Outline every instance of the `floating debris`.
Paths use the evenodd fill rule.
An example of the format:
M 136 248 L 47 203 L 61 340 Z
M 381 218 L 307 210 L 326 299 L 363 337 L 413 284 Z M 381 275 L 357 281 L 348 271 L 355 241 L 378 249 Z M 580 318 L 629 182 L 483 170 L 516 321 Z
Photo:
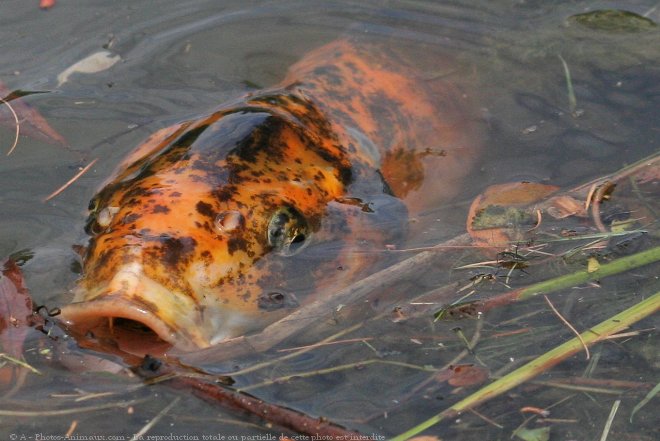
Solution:
M 568 20 L 590 29 L 609 32 L 636 32 L 647 31 L 656 28 L 657 24 L 652 20 L 648 18 L 629 11 L 610 9 L 604 10 L 597 10 L 571 16 Z
M 108 69 L 122 59 L 120 56 L 104 50 L 92 54 L 75 63 L 66 69 L 57 76 L 58 83 L 57 87 L 58 87 L 67 82 L 72 74 L 79 73 L 84 73 L 88 74 L 97 73 Z

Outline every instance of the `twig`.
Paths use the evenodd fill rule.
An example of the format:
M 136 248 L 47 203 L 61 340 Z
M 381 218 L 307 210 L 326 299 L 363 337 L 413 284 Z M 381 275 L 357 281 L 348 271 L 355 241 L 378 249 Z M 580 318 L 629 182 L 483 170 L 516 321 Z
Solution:
M 431 427 L 440 422 L 453 417 L 486 401 L 502 394 L 546 371 L 581 350 L 582 344 L 577 338 L 573 338 L 539 357 L 479 390 L 431 418 L 395 437 L 390 441 L 404 441 Z M 601 340 L 605 337 L 620 331 L 660 310 L 660 291 L 618 314 L 604 321 L 588 330 L 581 335 L 586 344 L 593 344 Z
M 191 391 L 200 397 L 213 403 L 244 411 L 261 418 L 274 425 L 294 431 L 301 434 L 319 437 L 318 439 L 364 439 L 364 435 L 343 428 L 330 422 L 324 418 L 313 418 L 309 416 L 287 408 L 271 404 L 247 394 L 235 392 L 218 384 L 214 384 L 194 378 L 179 377 L 170 380 L 170 385 L 176 388 L 181 388 L 187 391 Z
M 589 190 L 585 199 L 585 210 L 588 210 L 590 206 L 593 196 L 597 188 L 597 184 L 595 182 L 594 185 L 593 183 L 589 189 Z
M 638 173 L 644 169 L 660 165 L 660 151 L 650 155 L 611 174 L 597 178 L 589 182 L 574 188 L 567 193 L 572 194 L 584 194 L 591 193 L 598 187 L 608 182 L 615 183 Z M 588 204 L 584 209 L 588 209 Z M 591 198 L 587 198 L 588 202 Z
M 330 345 L 351 343 L 360 342 L 366 342 L 374 339 L 371 337 L 364 337 L 362 338 L 358 338 L 339 340 L 324 342 L 320 342 L 309 345 L 290 348 L 286 348 L 280 349 L 276 352 L 285 352 L 298 351 L 304 349 L 312 349 L 324 346 Z
M 55 416 L 70 415 L 85 412 L 93 412 L 108 409 L 115 409 L 119 407 L 127 407 L 144 402 L 152 398 L 143 398 L 135 400 L 118 402 L 114 402 L 91 406 L 76 407 L 65 409 L 43 410 L 30 411 L 26 410 L 16 410 L 0 409 L 0 416 L 17 417 L 38 417 Z
M 9 102 L 2 98 L 0 98 L 0 102 L 4 103 L 9 109 L 13 116 L 15 121 L 15 138 L 12 146 L 6 155 L 9 156 L 13 152 L 17 145 L 19 140 L 20 128 L 19 120 L 17 115 L 13 108 L 9 103 Z
M 58 189 L 43 199 L 43 202 L 46 202 L 58 195 L 62 192 L 75 181 L 92 167 L 98 160 L 98 158 L 96 158 L 93 160 L 66 183 Z
M 11 356 L 5 353 L 0 353 L 0 359 L 4 359 L 10 362 L 27 369 L 38 375 L 43 375 L 40 371 L 29 364 L 17 358 Z
M 624 257 L 601 265 L 598 270 L 590 273 L 584 270 L 561 276 L 541 282 L 533 284 L 527 287 L 518 289 L 477 302 L 476 307 L 479 312 L 485 312 L 493 308 L 510 304 L 514 302 L 531 298 L 541 294 L 545 294 L 563 289 L 570 288 L 590 281 L 597 280 L 646 265 L 660 261 L 660 247 L 655 247 L 636 254 Z
M 136 433 L 133 435 L 132 439 L 142 439 L 143 435 L 144 435 L 156 424 L 180 401 L 181 397 L 178 396 L 170 403 L 164 408 L 152 419 Z
M 72 421 L 69 428 L 66 433 L 65 436 L 66 439 L 69 439 L 74 432 L 77 427 L 78 423 L 78 420 L 72 420 Z
M 500 429 L 504 429 L 504 426 L 501 425 L 496 422 L 490 418 L 480 413 L 473 409 L 470 409 L 471 414 L 472 413 L 489 424 Z
M 256 371 L 288 359 L 294 358 L 307 352 L 315 348 L 316 347 L 312 345 L 278 358 L 255 364 L 243 369 L 224 374 L 230 376 L 237 376 Z M 318 343 L 324 344 L 332 341 L 339 337 L 348 334 L 358 329 L 362 326 L 362 322 L 347 328 L 343 329 L 337 333 L 330 336 Z
M 370 359 L 362 361 L 355 362 L 307 372 L 299 372 L 264 381 L 260 383 L 251 384 L 240 388 L 238 392 L 245 392 L 266 386 L 288 381 L 299 378 L 307 378 L 351 369 L 362 368 L 371 364 L 380 364 L 403 367 L 410 369 L 436 373 L 440 370 L 430 367 L 420 366 L 396 361 L 377 359 Z
M 586 355 L 586 360 L 590 360 L 590 355 L 589 350 L 587 346 L 582 339 L 579 332 L 562 316 L 552 303 L 548 297 L 545 295 L 543 296 L 547 303 L 558 318 L 575 334 L 582 344 L 584 348 Z
M 606 192 L 612 189 L 613 184 L 610 182 L 605 182 L 598 187 L 593 196 L 593 202 L 591 206 L 591 212 L 594 223 L 598 230 L 604 233 L 608 231 L 602 221 L 600 213 L 600 208 L 601 202 L 606 198 Z

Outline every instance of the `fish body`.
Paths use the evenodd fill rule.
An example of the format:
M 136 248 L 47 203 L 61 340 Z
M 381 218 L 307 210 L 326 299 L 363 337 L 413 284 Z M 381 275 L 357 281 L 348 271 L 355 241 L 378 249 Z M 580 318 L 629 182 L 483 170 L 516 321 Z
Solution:
M 159 130 L 130 154 L 92 200 L 86 230 L 92 236 L 83 261 L 83 275 L 75 290 L 73 302 L 62 309 L 64 320 L 80 334 L 99 328 L 141 324 L 166 343 L 186 351 L 201 348 L 264 327 L 296 308 L 324 286 L 341 287 L 360 275 L 375 254 L 404 231 L 408 214 L 451 195 L 450 184 L 467 171 L 473 141 L 464 133 L 466 117 L 458 90 L 446 85 L 439 94 L 426 87 L 405 64 L 376 46 L 363 46 L 341 39 L 317 49 L 295 64 L 279 86 L 246 95 L 224 104 L 208 115 Z M 437 189 L 437 178 L 448 185 L 440 195 Z

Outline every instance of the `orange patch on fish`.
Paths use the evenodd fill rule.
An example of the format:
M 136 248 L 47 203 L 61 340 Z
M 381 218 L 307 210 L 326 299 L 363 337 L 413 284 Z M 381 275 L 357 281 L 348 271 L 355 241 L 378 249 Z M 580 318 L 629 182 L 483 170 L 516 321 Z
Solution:
M 204 347 L 263 327 L 285 315 L 325 287 L 340 287 L 354 281 L 374 258 L 374 253 L 404 233 L 408 213 L 427 208 L 452 195 L 472 160 L 476 140 L 461 92 L 446 82 L 431 87 L 419 79 L 416 71 L 383 48 L 340 40 L 316 49 L 293 66 L 280 86 L 252 93 L 222 105 L 209 115 L 159 130 L 121 163 L 116 173 L 91 201 L 86 231 L 92 236 L 84 259 L 83 276 L 76 287 L 73 303 L 63 308 L 63 317 L 76 332 L 92 332 L 102 324 L 109 327 L 143 325 L 164 341 L 186 351 Z M 441 179 L 443 192 L 437 191 Z

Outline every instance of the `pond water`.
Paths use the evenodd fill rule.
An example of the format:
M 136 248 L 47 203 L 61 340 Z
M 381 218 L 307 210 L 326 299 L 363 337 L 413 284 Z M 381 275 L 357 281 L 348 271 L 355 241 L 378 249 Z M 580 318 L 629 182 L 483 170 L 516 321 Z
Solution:
M 0 256 L 31 255 L 22 268 L 35 303 L 53 307 L 67 304 L 81 267 L 73 246 L 88 242 L 84 230 L 88 202 L 126 154 L 159 128 L 210 113 L 221 103 L 281 82 L 288 68 L 310 51 L 336 39 L 350 38 L 386 46 L 404 56 L 419 74 L 420 83 L 448 82 L 457 86 L 467 103 L 475 160 L 449 198 L 406 219 L 409 235 L 396 246 L 402 249 L 432 246 L 463 234 L 470 202 L 490 185 L 528 180 L 570 189 L 657 152 L 660 144 L 660 29 L 600 29 L 569 17 L 599 9 L 624 9 L 660 22 L 660 6 L 654 0 L 617 2 L 583 1 L 289 1 L 60 1 L 51 10 L 39 10 L 37 1 L 5 0 L 0 3 L 0 80 L 8 91 L 37 92 L 20 99 L 36 111 L 65 139 L 65 146 L 23 121 L 18 144 L 10 156 L 0 155 Z M 490 258 L 459 250 L 345 309 L 330 311 L 316 325 L 263 352 L 215 361 L 193 357 L 186 362 L 214 374 L 228 374 L 266 362 L 264 367 L 233 376 L 234 386 L 266 401 L 328 420 L 377 439 L 391 438 L 449 407 L 480 384 L 452 387 L 424 367 L 442 368 L 448 364 L 473 365 L 496 378 L 573 336 L 541 300 L 491 311 L 479 320 L 433 321 L 433 310 L 400 324 L 387 313 L 408 299 L 448 284 L 456 288 L 440 304 L 461 299 L 478 270 L 451 269 Z M 173 439 L 233 439 L 267 439 L 282 432 L 261 420 L 215 405 L 164 384 L 140 388 L 141 380 L 124 372 L 102 372 L 84 356 L 104 357 L 121 365 L 121 359 L 79 349 L 62 335 L 68 357 L 45 352 L 39 336 L 27 341 L 25 358 L 43 374 L 28 374 L 18 393 L 0 398 L 0 437 L 54 435 L 100 435 L 128 440 L 133 434 L 164 435 Z M 656 317 L 635 326 L 645 332 L 629 340 L 595 346 L 592 361 L 576 355 L 539 379 L 546 381 L 590 377 L 602 380 L 589 390 L 528 383 L 467 413 L 436 425 L 424 433 L 454 440 L 509 439 L 518 426 L 551 428 L 551 439 L 594 439 L 600 436 L 614 400 L 623 399 L 610 439 L 652 440 L 658 434 L 652 401 L 629 422 L 630 412 L 658 380 Z M 561 312 L 582 331 L 657 291 L 657 266 L 621 276 L 598 289 L 563 290 L 554 298 Z M 556 265 L 547 270 L 514 271 L 509 278 L 475 289 L 481 297 L 571 271 Z M 99 51 L 107 51 L 119 61 L 95 72 L 60 75 L 72 65 Z M 359 322 L 360 329 L 336 338 L 347 341 L 285 359 L 279 350 L 317 342 Z M 0 150 L 9 151 L 14 137 L 13 117 L 5 108 L 1 114 Z M 93 167 L 57 197 L 43 199 L 98 157 Z M 523 407 L 551 408 L 550 419 L 527 422 Z M 389 253 L 370 272 L 414 255 L 410 253 Z M 439 180 L 431 192 L 446 192 L 446 182 Z M 462 335 L 477 343 L 466 353 Z M 567 89 L 566 68 L 570 73 L 574 104 Z

